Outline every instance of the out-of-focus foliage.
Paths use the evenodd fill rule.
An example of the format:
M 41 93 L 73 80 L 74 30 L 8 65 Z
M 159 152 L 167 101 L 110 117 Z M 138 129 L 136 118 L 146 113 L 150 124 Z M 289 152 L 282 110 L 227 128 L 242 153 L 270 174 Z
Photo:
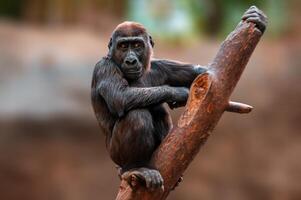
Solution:
M 173 39 L 190 39 L 203 34 L 214 36 L 218 35 L 223 37 L 231 31 L 237 24 L 244 11 L 252 5 L 256 5 L 266 13 L 269 17 L 269 22 L 268 34 L 279 35 L 287 28 L 289 20 L 287 15 L 288 5 L 292 0 L 288 1 L 276 0 L 84 0 L 28 0 L 24 1 L 18 0 L 0 0 L 0 16 L 11 17 L 19 20 L 23 20 L 45 24 L 91 24 L 98 29 L 103 25 L 96 22 L 105 14 L 111 17 L 123 18 L 140 22 L 144 24 L 152 33 L 159 37 Z
M 129 0 L 128 13 L 129 18 L 135 21 L 138 21 L 146 25 L 150 30 L 152 32 L 163 37 L 187 37 L 202 33 L 206 33 L 211 36 L 214 35 L 219 35 L 224 36 L 230 32 L 235 27 L 245 10 L 249 8 L 252 5 L 256 5 L 268 15 L 270 19 L 269 32 L 273 34 L 279 34 L 283 30 L 287 20 L 286 11 L 286 2 L 279 0 L 162 0 Z
M 17 19 L 23 21 L 49 25 L 50 24 L 69 24 L 88 23 L 99 19 L 101 15 L 108 14 L 112 17 L 120 17 L 124 15 L 125 7 L 125 0 L 22 0 L 0 0 L 0 16 L 8 17 Z
M 228 34 L 235 26 L 245 10 L 251 6 L 255 5 L 265 12 L 269 18 L 269 23 L 268 34 L 279 34 L 283 31 L 285 23 L 287 22 L 287 1 L 277 0 L 229 0 L 225 1 L 221 0 L 215 0 L 215 2 L 219 2 L 215 5 L 219 5 L 221 8 L 214 9 L 215 11 L 220 10 L 222 13 L 220 32 L 223 35 Z
M 194 13 L 191 6 L 192 1 L 179 0 L 175 1 L 167 0 L 155 0 L 151 1 L 145 0 L 130 0 L 128 8 L 128 15 L 129 19 L 145 24 L 149 31 L 161 37 L 166 38 L 190 37 L 198 32 L 197 25 L 194 18 Z
M 21 13 L 21 9 L 23 4 L 22 5 L 22 0 L 1 0 L 0 3 L 0 16 L 2 16 L 16 18 L 20 17 Z

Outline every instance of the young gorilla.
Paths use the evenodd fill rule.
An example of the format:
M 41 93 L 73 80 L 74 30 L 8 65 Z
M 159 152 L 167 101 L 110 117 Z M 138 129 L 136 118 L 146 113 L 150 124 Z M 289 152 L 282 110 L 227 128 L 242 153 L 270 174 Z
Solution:
M 97 119 L 107 138 L 106 143 L 112 159 L 117 165 L 121 167 L 121 174 L 128 171 L 132 174 L 136 175 L 145 180 L 147 188 L 159 187 L 164 183 L 160 173 L 149 165 L 149 161 L 153 153 L 171 128 L 171 120 L 168 111 L 163 107 L 163 103 L 168 103 L 172 109 L 186 104 L 191 83 L 197 76 L 206 70 L 196 65 L 179 63 L 179 62 L 164 60 L 151 60 L 152 50 L 154 44 L 151 38 L 142 25 L 132 22 L 125 22 L 117 26 L 112 35 L 109 45 L 109 54 L 96 64 L 92 84 L 92 100 Z
M 109 54 L 96 64 L 92 81 L 92 102 L 95 113 L 100 126 L 106 137 L 106 145 L 112 159 L 121 169 L 120 174 L 124 177 L 129 177 L 135 175 L 145 181 L 147 188 L 153 189 L 162 186 L 163 180 L 159 172 L 151 166 L 149 162 L 153 153 L 167 134 L 172 125 L 169 113 L 163 106 L 163 103 L 167 103 L 170 108 L 174 108 L 184 106 L 187 100 L 191 84 L 198 75 L 203 73 L 207 70 L 197 65 L 187 64 L 174 61 L 151 59 L 154 43 L 144 27 L 140 24 L 133 22 L 124 22 L 116 27 L 109 43 Z M 251 7 L 243 16 L 243 20 L 251 21 L 257 24 L 258 28 L 263 32 L 265 28 L 265 15 L 255 7 Z

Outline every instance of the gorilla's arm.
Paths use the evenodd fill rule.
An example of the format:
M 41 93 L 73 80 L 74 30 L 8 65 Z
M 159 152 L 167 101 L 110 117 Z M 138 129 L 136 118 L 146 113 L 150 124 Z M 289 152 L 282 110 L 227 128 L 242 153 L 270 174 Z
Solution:
M 189 88 L 191 85 L 193 81 L 198 75 L 203 73 L 207 71 L 205 68 L 198 65 L 183 63 L 177 61 L 158 59 L 153 59 L 151 62 L 151 69 L 149 75 L 150 80 L 151 78 L 152 85 L 167 85 L 179 87 L 185 87 Z
M 184 88 L 178 87 L 163 86 L 153 87 L 145 87 L 141 88 L 135 87 L 130 87 L 125 79 L 122 78 L 122 74 L 116 65 L 108 58 L 103 58 L 100 62 L 96 64 L 93 81 L 97 91 L 104 99 L 111 113 L 121 117 L 130 110 L 137 108 L 141 108 L 156 104 L 159 104 L 165 102 L 182 102 L 187 100 L 188 94 L 188 90 Z

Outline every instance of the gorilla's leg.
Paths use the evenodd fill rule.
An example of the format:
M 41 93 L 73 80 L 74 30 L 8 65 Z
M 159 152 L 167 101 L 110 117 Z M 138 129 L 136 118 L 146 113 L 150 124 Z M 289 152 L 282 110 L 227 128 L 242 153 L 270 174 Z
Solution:
M 152 188 L 161 187 L 163 183 L 163 179 L 158 171 L 150 168 L 149 161 L 157 145 L 155 140 L 154 133 L 153 119 L 151 113 L 146 109 L 137 109 L 129 112 L 122 118 L 117 121 L 114 127 L 109 148 L 111 156 L 113 160 L 117 164 L 122 168 L 121 172 L 123 178 L 130 181 L 134 177 L 140 179 L 146 183 L 147 188 Z
M 150 111 L 153 117 L 153 122 L 155 129 L 155 137 L 158 142 L 158 144 L 160 144 L 164 138 L 165 138 L 172 127 L 172 121 L 169 113 L 167 109 L 162 105 L 158 105 L 150 108 Z M 183 180 L 183 175 L 182 175 L 172 189 L 173 191 Z
M 172 127 L 172 122 L 171 117 L 167 109 L 162 105 L 158 105 L 150 108 L 150 112 L 153 118 L 154 131 L 155 135 L 156 143 L 158 146 L 162 141 L 165 138 Z

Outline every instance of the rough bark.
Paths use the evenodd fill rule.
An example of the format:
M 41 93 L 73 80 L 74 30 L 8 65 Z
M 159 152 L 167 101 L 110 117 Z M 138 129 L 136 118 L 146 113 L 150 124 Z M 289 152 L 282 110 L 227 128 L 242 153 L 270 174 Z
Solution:
M 177 123 L 154 154 L 152 158 L 152 163 L 160 172 L 164 180 L 164 190 L 150 191 L 146 190 L 141 184 L 138 184 L 132 189 L 124 179 L 121 183 L 116 200 L 155 200 L 166 199 L 168 195 L 195 156 L 199 151 L 200 147 L 205 143 L 224 111 L 243 113 L 247 113 L 251 111 L 252 107 L 241 103 L 229 102 L 229 98 L 262 34 L 253 23 L 242 22 L 227 38 L 222 44 L 215 58 L 208 68 L 208 72 L 197 77 L 191 88 L 189 98 L 184 112 Z

